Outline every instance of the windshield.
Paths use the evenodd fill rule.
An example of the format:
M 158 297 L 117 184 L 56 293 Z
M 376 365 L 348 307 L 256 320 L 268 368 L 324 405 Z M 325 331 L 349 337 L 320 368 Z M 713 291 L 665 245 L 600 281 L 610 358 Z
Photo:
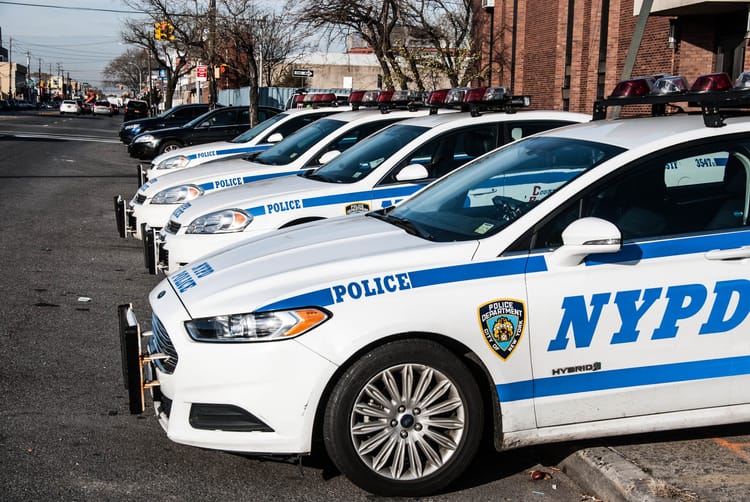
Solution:
M 397 124 L 389 127 L 356 144 L 342 153 L 337 157 L 308 176 L 309 178 L 334 183 L 353 183 L 364 178 L 386 160 L 411 141 L 430 129 L 426 127 L 402 125 Z
M 343 126 L 345 122 L 327 118 L 323 118 L 312 123 L 297 131 L 272 147 L 251 160 L 260 164 L 275 165 L 285 165 L 291 163 L 321 140 L 332 132 Z
M 443 178 L 386 214 L 381 213 L 369 213 L 431 240 L 444 242 L 480 239 L 497 233 L 527 212 L 536 204 L 576 177 L 623 151 L 620 147 L 585 141 L 551 137 L 535 137 L 515 142 L 468 165 Z
M 288 117 L 288 114 L 282 113 L 274 116 L 264 121 L 252 128 L 244 132 L 238 136 L 229 141 L 233 143 L 245 143 L 253 139 L 284 118 Z

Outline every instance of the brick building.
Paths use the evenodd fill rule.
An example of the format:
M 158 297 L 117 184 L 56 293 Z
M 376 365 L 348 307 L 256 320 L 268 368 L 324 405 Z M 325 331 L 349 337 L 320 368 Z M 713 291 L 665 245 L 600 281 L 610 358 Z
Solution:
M 478 14 L 482 65 L 489 63 L 489 40 L 493 41 L 491 84 L 510 86 L 516 94 L 532 94 L 534 107 L 590 112 L 597 97 L 609 94 L 622 75 L 643 0 L 480 0 L 483 11 Z M 750 39 L 749 2 L 732 0 L 654 0 L 631 74 L 637 76 L 665 73 L 685 75 L 690 83 L 700 74 L 724 71 L 734 78 L 748 66 L 747 44 Z M 490 38 L 490 25 L 494 28 Z

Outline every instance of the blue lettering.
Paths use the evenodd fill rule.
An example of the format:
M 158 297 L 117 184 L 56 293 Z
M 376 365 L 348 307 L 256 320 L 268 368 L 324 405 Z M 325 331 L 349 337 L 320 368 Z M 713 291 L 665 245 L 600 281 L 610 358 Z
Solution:
M 584 297 L 582 296 L 567 297 L 563 299 L 563 317 L 556 336 L 548 345 L 548 351 L 564 350 L 567 346 L 568 340 L 568 331 L 573 330 L 576 348 L 587 347 L 590 345 L 595 329 L 600 317 L 603 306 L 609 302 L 610 293 L 600 293 L 592 296 L 591 303 L 593 310 L 589 318 Z
M 411 288 L 410 280 L 409 279 L 408 274 L 404 273 L 399 273 L 401 274 L 396 274 L 396 278 L 398 281 L 399 288 L 400 290 L 409 289 Z
M 411 289 L 411 282 L 408 273 L 399 273 L 399 274 L 370 278 L 351 282 L 345 285 L 339 284 L 331 287 L 335 303 L 340 303 L 348 299 L 356 300 L 361 298 L 381 295 L 387 293 L 392 293 L 403 290 Z
M 346 287 L 342 285 L 337 285 L 332 288 L 334 293 L 335 303 L 339 303 L 343 301 L 343 298 L 346 292 Z
M 750 281 L 742 279 L 738 280 L 724 281 L 716 284 L 714 290 L 716 297 L 715 301 L 706 323 L 701 326 L 699 334 L 710 334 L 728 331 L 737 327 L 747 317 L 750 312 Z M 738 296 L 737 303 L 733 314 L 726 318 L 725 317 L 729 308 L 730 301 L 736 292 Z
M 187 290 L 197 285 L 196 283 L 187 271 L 184 271 L 175 275 L 173 279 L 174 284 L 180 293 L 183 293 Z
M 643 291 L 643 300 L 639 309 L 636 307 L 636 303 L 640 298 L 642 292 L 638 290 L 628 291 L 622 291 L 617 293 L 614 300 L 621 318 L 622 324 L 619 331 L 614 333 L 611 340 L 611 344 L 635 342 L 640 332 L 637 328 L 638 323 L 645 313 L 661 295 L 662 288 L 652 288 Z
M 705 302 L 707 297 L 707 291 L 704 286 L 697 284 L 691 285 L 673 286 L 667 289 L 666 295 L 668 302 L 662 320 L 661 325 L 652 333 L 652 339 L 674 338 L 678 332 L 677 321 L 688 318 L 694 315 L 698 312 Z
M 289 210 L 302 209 L 302 204 L 300 200 L 288 200 L 290 201 L 276 202 L 267 204 L 267 213 L 290 211 Z
M 385 276 L 383 279 L 385 289 L 389 292 L 395 292 L 397 289 L 397 283 L 395 282 L 395 278 L 396 277 L 388 275 L 390 276 Z
M 362 289 L 359 283 L 355 282 L 351 282 L 347 287 L 347 291 L 349 295 L 352 299 L 358 299 L 361 297 L 362 293 Z

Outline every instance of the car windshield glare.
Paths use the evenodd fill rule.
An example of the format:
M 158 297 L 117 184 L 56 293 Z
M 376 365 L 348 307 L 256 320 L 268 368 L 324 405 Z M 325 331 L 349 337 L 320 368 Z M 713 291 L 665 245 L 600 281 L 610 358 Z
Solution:
M 281 113 L 271 117 L 252 128 L 244 132 L 238 136 L 229 141 L 233 143 L 245 143 L 253 139 L 284 118 L 288 117 L 288 114 Z
M 578 176 L 623 151 L 621 148 L 592 142 L 552 137 L 536 137 L 518 141 L 469 164 L 437 182 L 395 208 L 383 218 L 397 220 L 400 227 L 406 221 L 416 234 L 441 242 L 481 239 L 495 234 L 515 221 L 542 200 Z
M 304 127 L 251 160 L 258 163 L 269 165 L 285 165 L 294 161 L 320 141 L 332 132 L 344 125 L 343 121 L 324 118 L 316 121 Z
M 395 124 L 352 146 L 330 162 L 314 172 L 310 178 L 328 182 L 341 183 L 353 183 L 363 179 L 391 156 L 411 141 L 430 129 L 425 127 Z

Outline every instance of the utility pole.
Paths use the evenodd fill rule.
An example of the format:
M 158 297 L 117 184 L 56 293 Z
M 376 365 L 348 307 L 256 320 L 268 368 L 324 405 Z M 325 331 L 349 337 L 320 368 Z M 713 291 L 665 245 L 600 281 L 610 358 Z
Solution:
M 209 82 L 209 108 L 213 108 L 216 104 L 216 79 L 214 74 L 214 70 L 216 63 L 215 51 L 216 49 L 216 0 L 210 0 L 208 16 L 209 20 L 208 55 L 209 59 L 208 64 L 209 74 L 208 78 Z

